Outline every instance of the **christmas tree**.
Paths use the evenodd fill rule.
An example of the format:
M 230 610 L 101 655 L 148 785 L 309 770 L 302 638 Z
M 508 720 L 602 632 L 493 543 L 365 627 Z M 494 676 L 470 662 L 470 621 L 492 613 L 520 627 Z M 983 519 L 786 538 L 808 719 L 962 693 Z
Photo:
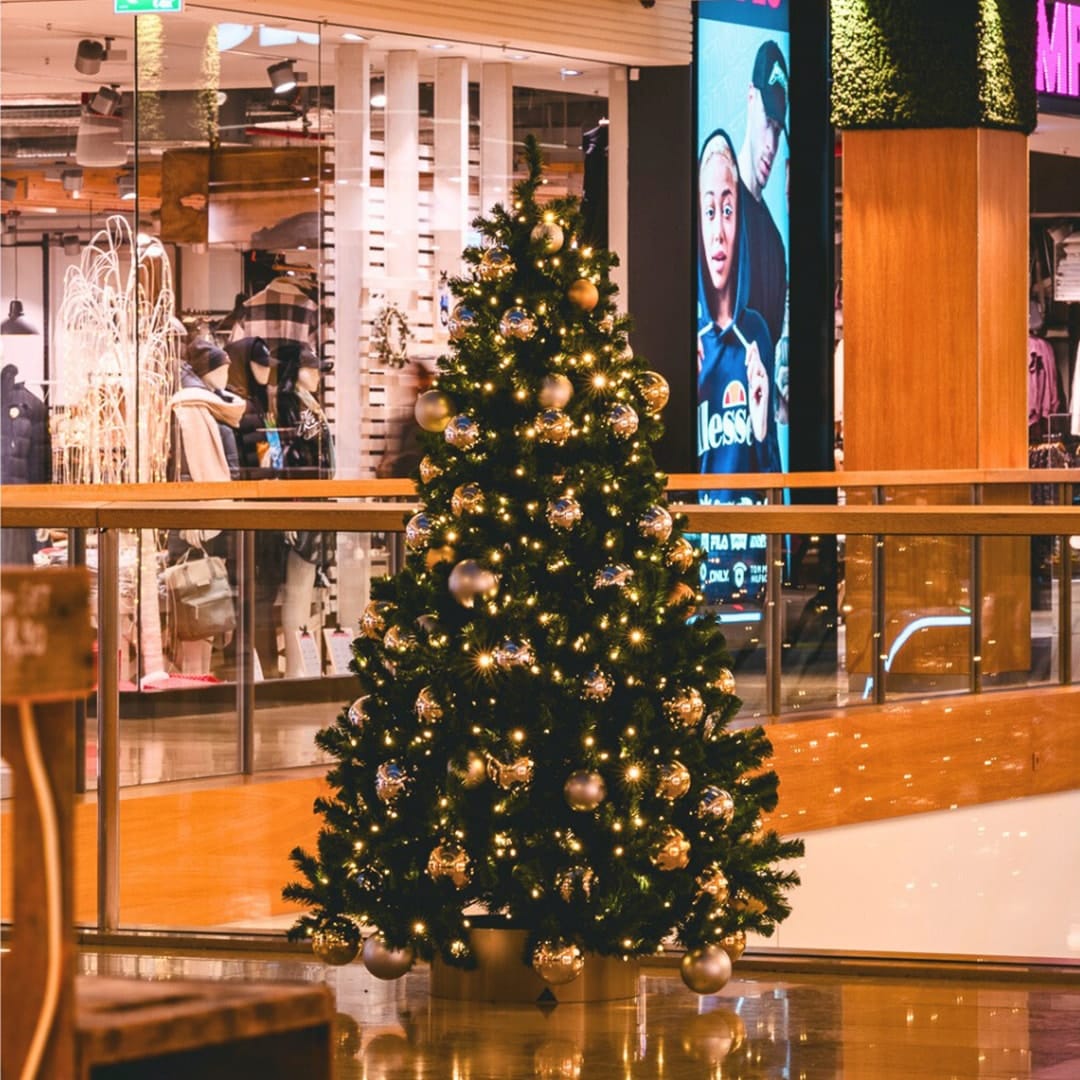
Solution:
M 580 242 L 579 206 L 572 197 L 541 204 L 542 167 L 537 143 L 526 141 L 528 176 L 515 187 L 513 202 L 476 221 L 483 246 L 465 250 L 468 272 L 452 284 L 451 353 L 442 360 L 437 385 L 417 401 L 417 419 L 428 433 L 417 479 L 423 509 L 406 522 L 407 564 L 399 574 L 375 583 L 353 652 L 360 694 L 316 740 L 334 760 L 328 779 L 334 794 L 315 804 L 324 821 L 315 855 L 297 848 L 292 859 L 305 880 L 285 887 L 286 897 L 308 906 L 290 936 L 312 935 L 315 952 L 332 963 L 354 958 L 363 925 L 378 928 L 363 950 L 374 973 L 394 978 L 420 956 L 467 967 L 472 963 L 469 909 L 498 914 L 527 929 L 534 968 L 552 983 L 578 973 L 585 952 L 634 957 L 657 952 L 672 932 L 686 949 L 683 977 L 694 990 L 712 992 L 725 982 L 750 930 L 769 935 L 790 910 L 783 894 L 798 878 L 778 864 L 802 852 L 802 844 L 763 829 L 761 815 L 777 804 L 777 775 L 762 768 L 771 750 L 761 729 L 727 730 L 739 704 L 721 633 L 713 620 L 695 617 L 699 556 L 665 505 L 665 476 L 657 471 L 650 446 L 659 436 L 668 386 L 628 345 L 629 319 L 614 308 L 613 255 Z

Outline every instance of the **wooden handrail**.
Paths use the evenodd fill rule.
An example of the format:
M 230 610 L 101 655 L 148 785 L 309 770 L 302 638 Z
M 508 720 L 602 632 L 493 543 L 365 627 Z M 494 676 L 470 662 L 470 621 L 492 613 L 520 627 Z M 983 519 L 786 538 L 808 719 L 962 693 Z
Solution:
M 686 526 L 691 532 L 793 534 L 963 535 L 1054 535 L 1080 533 L 1080 507 L 1040 506 L 903 505 L 859 506 L 706 506 L 695 504 L 673 504 L 672 509 L 686 515 Z M 83 528 L 87 529 L 186 528 L 271 530 L 300 529 L 345 532 L 402 531 L 406 517 L 418 507 L 414 502 L 339 503 L 316 501 L 250 501 L 226 499 L 209 501 L 98 500 L 79 502 L 52 501 L 36 505 L 5 505 L 0 513 L 0 525 L 11 527 Z

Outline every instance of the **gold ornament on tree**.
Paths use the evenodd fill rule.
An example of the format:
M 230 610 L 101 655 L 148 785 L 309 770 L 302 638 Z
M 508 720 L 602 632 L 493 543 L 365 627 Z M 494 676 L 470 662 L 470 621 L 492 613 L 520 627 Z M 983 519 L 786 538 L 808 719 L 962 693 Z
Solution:
M 533 762 L 529 757 L 523 756 L 506 763 L 493 758 L 488 761 L 488 773 L 493 782 L 503 789 L 508 790 L 516 785 L 528 784 L 532 780 Z
M 673 801 L 687 794 L 690 790 L 692 781 L 690 772 L 682 762 L 675 761 L 660 766 L 657 793 L 660 797 Z
M 571 774 L 564 786 L 564 795 L 568 804 L 572 810 L 582 812 L 594 811 L 606 797 L 606 783 L 599 773 L 581 770 Z
M 610 697 L 613 691 L 613 682 L 610 676 L 597 667 L 593 667 L 583 678 L 582 697 L 587 700 L 603 701 Z
M 503 670 L 508 670 L 515 667 L 530 667 L 534 662 L 534 655 L 531 646 L 528 641 L 517 641 L 507 638 L 502 641 L 494 650 L 493 657 L 496 665 Z
M 704 702 L 697 688 L 688 688 L 680 690 L 677 697 L 664 701 L 665 711 L 671 720 L 687 727 L 693 727 L 701 721 L 704 713 Z
M 727 951 L 733 963 L 738 961 L 745 951 L 746 945 L 746 936 L 744 930 L 736 930 L 725 935 L 720 939 L 719 943 L 722 948 Z
M 555 445 L 564 445 L 569 439 L 573 432 L 573 422 L 569 415 L 558 409 L 546 409 L 536 417 L 533 424 L 538 441 Z
M 444 437 L 447 443 L 457 449 L 465 451 L 472 449 L 480 440 L 480 431 L 479 426 L 473 418 L 464 414 L 458 414 L 449 420 L 444 430 Z
M 690 569 L 694 562 L 696 555 L 693 545 L 684 537 L 680 537 L 673 542 L 666 554 L 666 562 L 684 572 Z
M 577 893 L 589 898 L 596 881 L 596 874 L 591 867 L 576 865 L 559 871 L 555 877 L 555 887 L 561 898 L 568 903 L 572 901 Z
M 725 874 L 717 864 L 713 864 L 701 873 L 696 879 L 695 884 L 698 890 L 698 897 L 709 896 L 715 905 L 723 905 L 729 897 L 729 884 Z
M 690 586 L 683 582 L 677 582 L 667 596 L 667 606 L 675 608 L 680 607 L 694 600 L 696 595 L 694 591 Z
M 589 313 L 596 307 L 599 301 L 599 292 L 596 285 L 588 279 L 582 278 L 577 280 L 569 287 L 567 295 L 570 302 L 582 312 Z
M 622 404 L 616 404 L 608 413 L 607 420 L 616 436 L 622 439 L 627 439 L 636 433 L 639 425 L 639 419 L 637 413 L 630 405 Z
M 466 514 L 475 515 L 483 513 L 485 506 L 484 494 L 479 485 L 473 481 L 458 486 L 451 495 L 451 509 L 456 516 L 460 517 Z
M 547 519 L 553 528 L 568 530 L 572 529 L 582 518 L 583 512 L 579 502 L 572 497 L 565 496 L 548 503 L 546 514 Z
M 538 401 L 543 409 L 564 409 L 573 396 L 574 390 L 572 381 L 566 375 L 559 373 L 546 375 L 542 381 L 538 395 Z
M 537 328 L 536 319 L 530 312 L 521 307 L 511 307 L 504 312 L 499 323 L 499 333 L 507 340 L 527 341 L 535 335 Z
M 389 613 L 394 610 L 394 605 L 387 602 L 377 601 L 369 601 L 361 615 L 360 622 L 360 630 L 363 635 L 374 640 L 380 640 L 386 632 L 386 618 Z
M 669 826 L 665 829 L 661 839 L 654 850 L 652 856 L 653 863 L 660 871 L 673 871 L 685 868 L 689 863 L 690 844 L 683 833 L 677 828 Z
M 351 963 L 356 957 L 360 948 L 360 936 L 355 927 L 339 922 L 335 922 L 317 930 L 311 935 L 312 953 L 324 963 L 333 966 L 341 966 Z
M 434 723 L 440 720 L 444 714 L 443 708 L 430 686 L 426 686 L 419 692 L 414 706 L 417 717 L 424 723 Z
M 545 221 L 534 226 L 529 236 L 532 242 L 541 246 L 545 254 L 552 254 L 558 252 L 564 244 L 564 231 L 555 221 Z
M 380 935 L 376 933 L 368 937 L 363 946 L 362 958 L 365 966 L 372 975 L 382 980 L 394 980 L 406 974 L 414 963 L 414 954 L 411 946 L 398 950 L 390 949 Z
M 595 588 L 624 588 L 630 583 L 634 576 L 634 571 L 628 566 L 624 564 L 616 564 L 602 568 L 596 573 L 593 584 Z
M 637 386 L 646 405 L 646 411 L 651 415 L 658 413 L 666 406 L 670 396 L 670 388 L 665 378 L 657 372 L 647 371 L 637 377 Z
M 709 785 L 702 790 L 701 797 L 697 812 L 700 817 L 719 819 L 725 824 L 729 824 L 733 818 L 735 810 L 735 803 L 730 793 L 714 785 Z
M 421 460 L 419 467 L 420 481 L 426 485 L 443 473 L 443 469 L 427 454 Z
M 513 273 L 516 269 L 511 253 L 505 246 L 497 245 L 488 248 L 484 251 L 477 269 L 477 276 L 483 281 L 487 282 L 496 281 Z
M 465 607 L 474 607 L 476 597 L 490 597 L 497 593 L 500 577 L 490 570 L 482 567 L 474 560 L 468 559 L 457 563 L 449 575 L 448 586 L 451 594 L 458 603 Z
M 376 795 L 384 803 L 392 803 L 406 788 L 408 777 L 403 767 L 397 761 L 388 761 L 379 765 L 376 771 L 375 784 Z
M 460 301 L 452 310 L 447 326 L 448 334 L 452 340 L 459 341 L 478 325 L 479 317 L 476 311 L 466 303 Z
M 643 537 L 665 543 L 671 534 L 673 524 L 671 516 L 667 509 L 657 504 L 647 509 L 638 522 L 638 531 Z
M 407 548 L 411 551 L 417 551 L 427 546 L 431 539 L 433 528 L 430 518 L 423 512 L 419 512 L 411 517 L 406 524 L 405 533 L 405 541 Z
M 433 880 L 448 879 L 456 888 L 461 889 L 467 884 L 470 874 L 470 857 L 463 847 L 453 844 L 441 844 L 432 850 L 428 861 L 427 872 Z
M 446 428 L 454 409 L 453 403 L 449 396 L 441 391 L 435 389 L 426 391 L 418 396 L 414 408 L 414 416 L 420 427 L 429 432 L 441 432 Z
M 347 713 L 347 718 L 350 723 L 358 728 L 362 728 L 369 718 L 365 708 L 365 703 L 368 699 L 368 694 L 355 699 L 348 708 Z
M 689 950 L 684 954 L 680 964 L 680 974 L 685 985 L 691 990 L 701 995 L 715 994 L 725 986 L 732 976 L 732 961 L 726 950 L 718 945 L 707 945 L 702 947 Z
M 584 957 L 582 951 L 576 944 L 563 942 L 545 941 L 539 943 L 535 948 L 532 959 L 532 967 L 544 982 L 554 986 L 565 985 L 578 977 L 584 966 Z
M 414 647 L 417 641 L 414 635 L 404 630 L 399 626 L 393 625 L 388 628 L 383 640 L 384 649 L 395 652 L 404 652 Z
M 734 694 L 736 690 L 736 680 L 732 672 L 726 668 L 722 668 L 712 685 L 723 693 L 728 694 Z

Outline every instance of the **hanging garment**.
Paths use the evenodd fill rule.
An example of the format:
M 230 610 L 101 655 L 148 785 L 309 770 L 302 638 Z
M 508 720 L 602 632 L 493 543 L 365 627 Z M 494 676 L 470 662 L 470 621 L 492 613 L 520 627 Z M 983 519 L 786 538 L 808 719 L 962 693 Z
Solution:
M 1028 337 L 1028 426 L 1037 425 L 1050 414 L 1062 411 L 1062 403 L 1058 385 L 1056 363 L 1052 346 L 1044 338 Z
M 304 343 L 317 353 L 319 309 L 318 304 L 295 282 L 288 278 L 277 278 L 264 289 L 244 302 L 241 320 L 233 327 L 232 340 L 248 337 L 263 338 L 276 358 L 279 347 L 288 343 Z

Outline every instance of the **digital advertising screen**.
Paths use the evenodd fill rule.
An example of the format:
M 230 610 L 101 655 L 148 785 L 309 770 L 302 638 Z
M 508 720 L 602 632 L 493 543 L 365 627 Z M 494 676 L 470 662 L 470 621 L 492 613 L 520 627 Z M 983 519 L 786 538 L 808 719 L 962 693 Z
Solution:
M 780 473 L 789 469 L 788 350 L 789 322 L 789 0 L 700 0 L 695 5 L 695 181 L 696 441 L 698 472 L 704 474 Z M 703 534 L 698 542 L 705 551 L 701 584 L 707 603 L 744 612 L 761 603 L 767 575 L 765 535 Z M 722 490 L 702 491 L 700 502 L 717 504 L 764 502 L 764 492 Z

